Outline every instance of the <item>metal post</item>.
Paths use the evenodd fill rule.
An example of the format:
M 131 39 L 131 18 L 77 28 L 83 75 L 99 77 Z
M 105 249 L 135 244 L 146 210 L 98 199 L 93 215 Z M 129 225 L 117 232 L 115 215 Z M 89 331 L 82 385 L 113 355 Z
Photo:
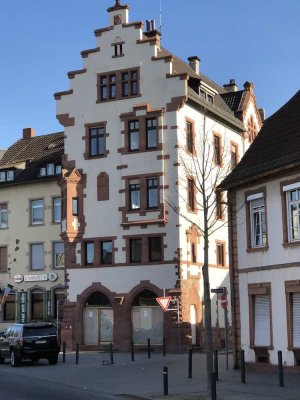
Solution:
M 192 356 L 193 350 L 194 349 L 190 348 L 188 354 L 188 378 L 192 378 Z
M 151 357 L 150 340 L 150 338 L 148 338 L 147 341 L 148 356 L 148 359 L 152 358 Z
M 163 382 L 164 392 L 164 396 L 167 396 L 168 394 L 168 367 L 163 367 Z
M 65 363 L 66 357 L 66 344 L 64 341 L 63 346 L 63 363 Z
M 163 341 L 163 356 L 166 356 L 166 340 L 164 336 Z
M 135 342 L 131 341 L 131 361 L 134 361 L 134 343 Z
M 215 380 L 217 381 L 219 380 L 218 373 L 218 350 L 215 350 L 214 353 L 214 364 Z
M 114 344 L 110 343 L 110 356 L 111 364 L 114 364 L 113 348 L 113 345 Z
M 229 368 L 228 355 L 228 312 L 227 308 L 224 309 L 225 325 L 225 344 L 226 362 L 226 370 L 230 369 Z
M 79 345 L 80 344 L 76 343 L 76 365 L 80 364 L 79 363 Z
M 217 399 L 216 394 L 216 377 L 214 372 L 212 373 L 211 374 L 211 400 L 215 400 Z
M 245 384 L 246 383 L 245 378 L 245 359 L 244 350 L 241 350 L 240 354 L 241 364 L 241 383 Z
M 283 369 L 282 358 L 282 351 L 278 351 L 278 365 L 279 381 L 279 385 L 280 387 L 284 387 Z

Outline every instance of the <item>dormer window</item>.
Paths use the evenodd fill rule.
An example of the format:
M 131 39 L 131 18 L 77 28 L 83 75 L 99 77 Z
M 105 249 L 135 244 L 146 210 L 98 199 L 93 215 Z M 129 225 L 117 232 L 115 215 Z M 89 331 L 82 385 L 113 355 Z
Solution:
M 201 88 L 199 92 L 200 97 L 205 100 L 212 104 L 214 104 L 214 96 L 211 94 L 210 94 L 203 89 Z
M 61 173 L 61 169 L 62 169 L 60 164 L 50 163 L 47 164 L 42 166 L 41 166 L 39 170 L 39 175 L 40 177 L 57 175 Z
M 0 182 L 11 181 L 15 180 L 14 179 L 14 170 L 8 170 L 4 171 L 1 171 L 0 174 Z

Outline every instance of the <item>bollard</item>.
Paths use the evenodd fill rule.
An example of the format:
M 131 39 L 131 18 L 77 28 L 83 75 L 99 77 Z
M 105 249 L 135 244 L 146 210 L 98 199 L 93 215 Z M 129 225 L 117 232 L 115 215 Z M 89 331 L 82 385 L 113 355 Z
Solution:
M 113 348 L 113 345 L 114 344 L 110 343 L 110 358 L 111 362 L 109 363 L 114 364 Z
M 63 363 L 65 363 L 66 357 L 66 344 L 64 341 L 63 346 Z
M 215 400 L 217 399 L 216 394 L 216 376 L 214 372 L 212 373 L 211 374 L 211 400 Z
M 164 396 L 167 396 L 168 394 L 168 367 L 163 367 L 163 384 L 164 392 Z
M 79 363 L 79 345 L 80 344 L 76 343 L 76 365 L 80 364 Z
M 245 378 L 245 359 L 244 350 L 241 350 L 240 354 L 241 364 L 241 383 L 245 384 L 246 383 Z
M 192 354 L 193 352 L 192 348 L 190 348 L 188 354 L 188 378 L 192 378 Z
M 217 382 L 219 380 L 218 371 L 218 350 L 215 350 L 214 353 L 214 366 L 215 378 Z
M 135 342 L 131 341 L 131 361 L 134 361 L 134 343 Z
M 148 346 L 148 359 L 152 358 L 151 357 L 150 342 L 150 338 L 147 339 L 148 344 L 147 348 Z
M 164 336 L 163 341 L 163 356 L 166 356 L 166 341 Z
M 283 369 L 282 358 L 282 351 L 278 351 L 278 365 L 279 381 L 279 385 L 280 387 L 284 387 Z

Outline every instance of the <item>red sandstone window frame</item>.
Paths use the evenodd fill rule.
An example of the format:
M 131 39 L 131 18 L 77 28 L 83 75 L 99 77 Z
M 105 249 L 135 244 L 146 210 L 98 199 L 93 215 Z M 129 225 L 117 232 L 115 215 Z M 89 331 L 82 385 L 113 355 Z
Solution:
M 102 73 L 97 75 L 97 103 L 100 103 L 117 100 L 122 100 L 136 97 L 140 96 L 140 67 L 132 67 L 134 68 L 113 71 Z

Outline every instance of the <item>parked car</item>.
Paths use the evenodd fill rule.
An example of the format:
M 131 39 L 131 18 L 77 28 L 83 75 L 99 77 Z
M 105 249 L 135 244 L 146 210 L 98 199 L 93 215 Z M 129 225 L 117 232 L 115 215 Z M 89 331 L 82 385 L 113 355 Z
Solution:
M 29 324 L 14 324 L 5 330 L 0 337 L 0 364 L 3 364 L 5 359 L 9 358 L 12 367 L 18 367 L 23 359 L 29 359 L 33 361 L 37 361 L 42 358 L 46 358 L 50 365 L 57 364 L 59 351 L 60 351 L 56 330 L 54 325 L 50 323 L 33 323 Z

